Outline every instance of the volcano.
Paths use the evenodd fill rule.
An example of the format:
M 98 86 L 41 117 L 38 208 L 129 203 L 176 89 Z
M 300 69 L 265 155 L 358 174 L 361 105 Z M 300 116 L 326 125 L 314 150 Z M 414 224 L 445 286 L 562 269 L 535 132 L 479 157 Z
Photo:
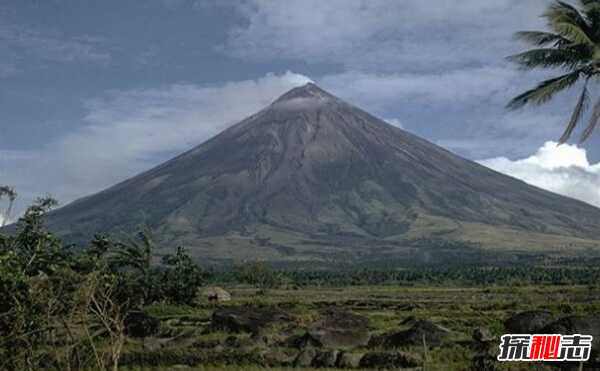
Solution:
M 84 241 L 97 233 L 130 234 L 144 226 L 152 230 L 161 253 L 183 245 L 202 262 L 233 262 L 243 260 L 263 260 L 288 264 L 391 264 L 396 265 L 513 262 L 517 259 L 574 259 L 600 255 L 600 210 L 585 203 L 547 192 L 458 156 L 419 137 L 391 125 L 309 83 L 290 90 L 267 107 L 176 158 L 99 193 L 79 200 L 53 212 L 48 217 L 48 226 L 69 241 Z

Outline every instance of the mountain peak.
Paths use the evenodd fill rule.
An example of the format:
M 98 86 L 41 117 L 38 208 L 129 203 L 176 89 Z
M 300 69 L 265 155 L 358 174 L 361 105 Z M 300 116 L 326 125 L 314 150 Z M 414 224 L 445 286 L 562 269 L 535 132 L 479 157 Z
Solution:
M 337 99 L 336 97 L 321 88 L 315 84 L 310 82 L 300 86 L 296 87 L 290 90 L 282 95 L 276 100 L 275 100 L 274 104 L 295 100 L 310 99 L 320 100 L 324 100 Z

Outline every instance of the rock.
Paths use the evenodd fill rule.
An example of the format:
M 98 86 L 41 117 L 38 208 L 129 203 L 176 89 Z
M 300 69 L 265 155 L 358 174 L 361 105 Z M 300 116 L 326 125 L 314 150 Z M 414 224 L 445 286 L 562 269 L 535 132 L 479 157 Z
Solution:
M 272 367 L 287 366 L 292 365 L 296 359 L 295 355 L 280 349 L 270 349 L 263 353 L 264 366 Z
M 494 336 L 493 336 L 488 328 L 484 327 L 478 327 L 474 329 L 472 336 L 473 340 L 477 341 L 478 342 L 488 342 L 494 340 Z
M 267 344 L 260 342 L 253 338 L 243 337 L 229 336 L 222 342 L 222 346 L 229 349 L 234 349 L 241 352 L 249 352 L 257 349 L 258 348 L 265 348 Z
M 258 333 L 263 329 L 280 322 L 291 321 L 291 317 L 284 312 L 271 309 L 260 309 L 241 307 L 236 308 L 221 308 L 216 310 L 213 314 L 211 322 L 214 329 L 223 330 L 237 333 L 242 332 Z
M 530 334 L 539 333 L 546 326 L 555 320 L 551 312 L 545 311 L 534 310 L 536 311 L 527 311 L 516 314 L 507 319 L 504 323 L 505 329 L 507 333 L 518 334 Z
M 359 367 L 367 368 L 384 369 L 404 368 L 417 367 L 421 363 L 420 359 L 411 354 L 403 352 L 368 352 L 360 359 Z
M 191 346 L 195 348 L 204 349 L 213 349 L 221 345 L 220 341 L 216 339 L 213 339 L 209 340 L 197 340 L 192 343 Z
M 263 331 L 264 330 L 259 329 L 259 331 L 252 334 L 249 340 L 253 341 L 257 346 L 272 346 L 276 345 L 285 346 L 289 343 L 287 341 L 290 337 L 284 333 Z
M 165 346 L 165 342 L 160 339 L 152 337 L 147 337 L 143 339 L 143 346 L 144 350 L 151 351 L 149 352 L 156 351 L 161 349 Z
M 234 336 L 229 336 L 224 340 L 223 345 L 230 348 L 238 348 L 241 346 L 241 342 L 239 338 Z
M 328 351 L 318 351 L 312 362 L 312 367 L 321 367 L 326 368 L 335 367 L 339 353 L 339 351 L 335 350 Z
M 417 320 L 410 329 L 388 335 L 384 335 L 381 341 L 381 346 L 388 348 L 395 348 L 408 345 L 422 345 L 424 337 L 427 346 L 439 346 L 445 337 L 449 334 L 449 330 L 430 321 L 424 320 Z
M 572 334 L 593 335 L 592 349 L 594 353 L 598 353 L 600 350 L 600 317 L 584 316 L 568 316 L 551 323 L 542 329 L 542 333 L 570 335 Z
M 307 336 L 313 341 L 319 346 L 329 348 L 353 348 L 367 345 L 370 338 L 370 334 L 368 328 L 368 318 L 347 311 L 337 310 L 328 310 L 321 319 L 311 325 L 307 332 Z
M 499 370 L 499 365 L 502 363 L 496 360 L 499 352 L 498 341 L 483 341 L 478 339 L 486 339 L 486 331 L 476 331 L 479 329 L 475 329 L 473 335 L 474 341 L 475 339 L 473 350 L 475 354 L 472 359 L 470 370 L 473 371 L 494 371 Z
M 295 367 L 300 367 L 304 368 L 309 367 L 312 365 L 313 360 L 316 356 L 317 355 L 317 351 L 315 349 L 309 348 L 300 352 L 294 362 Z
M 204 303 L 208 302 L 213 303 L 221 303 L 231 301 L 231 297 L 230 293 L 219 287 L 209 287 L 205 288 L 200 288 L 196 296 L 196 301 L 200 303 Z
M 156 318 L 149 315 L 142 311 L 132 311 L 127 314 L 124 320 L 125 334 L 131 337 L 136 338 L 142 338 L 151 336 L 157 334 L 159 330 L 160 326 L 160 320 Z
M 365 355 L 362 353 L 342 352 L 338 358 L 337 367 L 347 369 L 359 368 L 361 359 Z
M 310 347 L 319 347 L 322 345 L 307 334 L 303 335 L 294 335 L 289 337 L 284 341 L 282 345 L 291 348 L 304 349 Z
M 423 307 L 423 305 L 416 303 L 405 303 L 407 304 L 402 304 L 397 307 L 397 310 L 402 311 L 412 311 L 416 309 L 422 309 Z
M 500 363 L 496 358 L 488 354 L 479 354 L 474 356 L 472 362 L 470 370 L 473 371 L 495 371 L 499 370 L 498 364 Z

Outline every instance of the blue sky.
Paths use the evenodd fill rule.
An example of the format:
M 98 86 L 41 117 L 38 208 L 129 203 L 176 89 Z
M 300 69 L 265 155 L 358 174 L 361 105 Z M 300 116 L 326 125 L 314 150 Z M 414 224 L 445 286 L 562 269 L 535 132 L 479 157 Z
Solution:
M 511 37 L 518 30 L 544 28 L 541 15 L 549 0 L 433 0 L 425 2 L 414 0 L 270 0 L 118 0 L 1 0 L 0 9 L 0 183 L 14 185 L 20 194 L 19 212 L 35 197 L 50 193 L 64 203 L 114 184 L 192 147 L 266 105 L 288 89 L 311 80 L 335 94 L 391 122 L 462 155 L 542 187 L 600 205 L 599 139 L 597 135 L 583 148 L 564 146 L 558 149 L 545 142 L 557 139 L 575 101 L 575 93 L 561 94 L 553 105 L 513 112 L 506 111 L 503 106 L 513 96 L 552 72 L 520 72 L 503 58 L 524 48 Z

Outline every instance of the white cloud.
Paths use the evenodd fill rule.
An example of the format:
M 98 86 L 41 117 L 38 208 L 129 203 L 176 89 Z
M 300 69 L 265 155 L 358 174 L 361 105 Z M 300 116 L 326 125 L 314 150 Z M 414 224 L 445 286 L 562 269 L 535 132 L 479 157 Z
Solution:
M 12 223 L 14 221 L 10 219 L 6 219 L 6 222 L 4 222 L 5 218 L 5 216 L 1 214 L 0 215 L 0 226 L 4 225 L 8 225 Z
M 390 124 L 399 128 L 404 128 L 402 121 L 396 118 L 387 118 L 383 120 Z
M 2 14 L 0 12 L 0 77 L 9 77 L 21 72 L 18 61 L 25 60 L 31 56 L 47 61 L 66 63 L 80 62 L 106 64 L 111 60 L 111 55 L 106 46 L 105 40 L 88 36 L 68 37 L 52 30 L 41 29 L 12 24 L 1 18 Z
M 310 81 L 306 76 L 288 72 L 280 75 L 269 74 L 259 79 L 224 83 L 216 85 L 177 84 L 154 89 L 142 89 L 123 91 L 113 91 L 106 96 L 87 103 L 88 114 L 84 119 L 85 125 L 80 129 L 63 137 L 43 150 L 26 152 L 0 151 L 0 184 L 14 185 L 20 194 L 18 206 L 20 210 L 35 197 L 50 193 L 63 203 L 107 187 L 163 161 L 204 141 L 247 116 L 263 108 L 289 89 Z
M 378 74 L 350 71 L 339 74 L 324 76 L 319 82 L 334 91 L 339 91 L 342 97 L 365 104 L 374 105 L 396 105 L 409 99 L 415 101 L 428 104 L 445 103 L 457 104 L 484 97 L 490 99 L 499 94 L 506 95 L 507 90 L 513 86 L 512 82 L 519 77 L 515 70 L 506 66 L 500 67 L 488 66 L 455 70 L 436 73 L 400 73 Z
M 513 161 L 504 157 L 495 158 L 479 161 L 482 164 L 495 170 L 520 179 L 535 186 L 560 194 L 580 200 L 591 204 L 600 207 L 600 163 L 592 164 L 588 161 L 586 150 L 573 145 L 566 144 L 559 146 L 554 142 L 546 142 L 536 153 L 529 157 Z
M 510 49 L 514 43 L 511 38 L 514 31 L 524 27 L 536 28 L 543 25 L 539 18 L 548 0 L 499 0 L 491 1 L 471 0 L 455 1 L 439 0 L 425 1 L 370 0 L 319 0 L 285 1 L 251 0 L 244 2 L 229 2 L 244 20 L 231 31 L 224 51 L 239 57 L 256 59 L 291 58 L 317 62 L 337 63 L 353 69 L 369 69 L 376 68 L 381 71 L 398 70 L 400 62 L 404 70 L 428 70 L 442 68 L 447 69 L 457 65 L 470 65 L 494 58 L 504 50 Z
M 497 112 L 483 111 L 483 113 L 475 112 L 469 112 L 461 124 L 461 130 L 457 130 L 453 135 L 449 134 L 445 138 L 436 140 L 436 144 L 469 158 L 474 159 L 488 158 L 500 156 L 512 158 L 520 158 L 528 156 L 549 139 L 558 139 L 564 130 L 565 122 L 568 118 L 568 106 L 559 104 L 545 107 L 536 107 L 519 111 L 505 111 L 500 104 L 504 102 L 500 100 Z M 481 101 L 476 103 L 482 105 Z

